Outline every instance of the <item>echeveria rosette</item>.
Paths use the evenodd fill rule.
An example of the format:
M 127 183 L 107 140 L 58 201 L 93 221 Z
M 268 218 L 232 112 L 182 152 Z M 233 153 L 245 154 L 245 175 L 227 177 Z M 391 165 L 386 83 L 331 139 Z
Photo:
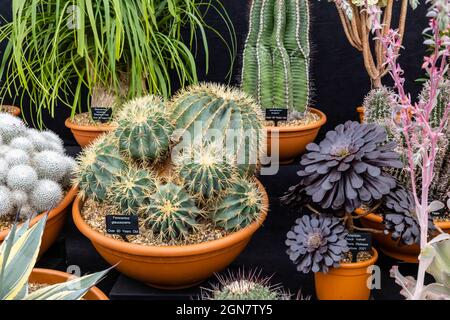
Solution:
M 325 139 L 318 144 L 313 143 L 307 144 L 307 152 L 301 160 L 302 169 L 297 173 L 301 178 L 300 183 L 291 189 L 283 198 L 284 202 L 292 204 L 299 201 L 304 201 L 302 193 L 311 198 L 312 202 L 318 204 L 323 209 L 344 210 L 351 213 L 363 203 L 369 203 L 375 200 L 379 200 L 396 186 L 396 180 L 382 170 L 386 168 L 402 168 L 402 163 L 399 159 L 399 154 L 394 151 L 395 142 L 385 143 L 386 139 L 385 129 L 375 124 L 361 124 L 357 122 L 348 121 L 344 124 L 340 124 L 333 130 L 327 133 Z
M 386 230 L 389 231 L 393 240 L 399 240 L 399 244 L 410 245 L 420 242 L 420 232 L 415 210 L 415 205 L 412 193 L 399 184 L 398 184 L 396 188 L 393 190 L 385 197 L 381 210 L 384 214 L 383 221 Z M 431 215 L 429 215 L 429 227 L 430 229 L 434 228 Z
M 348 233 L 340 219 L 331 216 L 319 215 L 311 216 L 305 215 L 296 220 L 296 224 L 293 227 L 287 234 L 286 245 L 289 247 L 287 253 L 292 261 L 297 265 L 297 270 L 304 273 L 315 272 L 328 272 L 329 268 L 334 268 L 338 267 L 342 258 L 344 253 L 348 252 L 346 237 Z

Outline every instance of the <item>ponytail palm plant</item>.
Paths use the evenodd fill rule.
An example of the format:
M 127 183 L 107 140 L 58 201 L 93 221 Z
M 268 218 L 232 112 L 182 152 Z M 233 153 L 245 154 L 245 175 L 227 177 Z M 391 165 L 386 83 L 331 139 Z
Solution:
M 42 118 L 44 109 L 53 117 L 58 103 L 70 107 L 72 117 L 81 110 L 81 94 L 83 87 L 87 87 L 92 95 L 95 87 L 104 87 L 120 96 L 127 91 L 128 99 L 148 93 L 169 97 L 172 90 L 170 77 L 176 77 L 181 86 L 197 82 L 197 71 L 194 52 L 202 45 L 206 59 L 206 72 L 208 71 L 209 55 L 207 32 L 212 32 L 226 44 L 230 57 L 230 77 L 236 53 L 236 40 L 234 27 L 220 0 L 16 0 L 12 0 L 12 21 L 0 26 L 0 42 L 7 41 L 0 68 L 0 76 L 5 79 L 0 92 L 0 97 L 13 96 L 13 92 L 20 93 L 21 101 L 26 95 L 31 98 L 33 119 L 39 127 L 43 126 Z M 221 18 L 229 34 L 225 36 L 206 23 L 205 16 L 211 13 Z

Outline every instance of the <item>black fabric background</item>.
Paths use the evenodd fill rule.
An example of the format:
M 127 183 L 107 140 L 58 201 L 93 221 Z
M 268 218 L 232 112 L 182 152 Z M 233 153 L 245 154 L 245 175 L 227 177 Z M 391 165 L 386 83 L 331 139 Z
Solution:
M 328 121 L 320 136 L 338 124 L 350 119 L 357 120 L 355 108 L 361 104 L 364 96 L 370 88 L 370 82 L 364 68 L 360 53 L 350 46 L 345 37 L 334 5 L 324 0 L 312 2 L 312 29 L 313 55 L 311 73 L 313 80 L 314 97 L 312 105 L 327 113 Z M 270 196 L 270 213 L 264 227 L 257 233 L 245 251 L 233 264 L 231 268 L 262 268 L 265 275 L 275 274 L 273 281 L 282 285 L 294 293 L 301 289 L 305 295 L 314 294 L 313 275 L 302 275 L 297 272 L 285 253 L 284 239 L 286 233 L 301 212 L 288 210 L 279 205 L 278 196 L 292 184 L 296 182 L 297 165 L 288 166 L 284 166 L 278 175 L 261 179 Z M 39 266 L 65 270 L 70 265 L 79 265 L 84 273 L 103 269 L 108 266 L 95 251 L 89 241 L 78 232 L 69 217 L 65 230 L 60 239 L 39 262 Z M 415 96 L 421 88 L 414 80 L 423 76 L 420 67 L 424 50 L 421 32 L 426 25 L 425 14 L 427 8 L 423 4 L 417 9 L 409 12 L 404 40 L 405 49 L 400 60 L 408 78 L 407 89 Z M 107 293 L 111 292 L 114 299 L 140 298 L 153 299 L 174 298 L 176 294 L 152 289 L 121 277 L 117 283 L 118 272 L 112 271 L 99 286 Z M 207 81 L 223 82 L 228 68 L 226 50 L 217 37 L 210 35 L 210 48 L 211 56 L 210 71 L 208 75 L 201 74 L 200 79 Z M 241 53 L 247 30 L 248 14 L 248 2 L 240 0 L 222 0 L 235 25 L 239 46 L 239 53 Z M 390 266 L 398 262 L 381 255 L 378 263 L 382 270 L 382 290 L 373 290 L 374 299 L 400 299 L 398 287 L 389 276 Z M 69 131 L 64 125 L 64 121 L 69 114 L 69 110 L 62 107 L 57 109 L 55 119 L 46 116 L 46 125 L 63 137 L 68 147 L 68 154 L 75 155 L 79 150 Z M 6 18 L 10 18 L 11 0 L 0 0 L 0 14 Z M 416 269 L 415 265 L 401 264 L 401 271 L 413 275 Z M 241 57 L 239 57 L 234 71 L 233 84 L 238 84 Z M 210 17 L 211 24 L 222 31 L 224 27 L 218 21 L 217 17 Z M 179 293 L 180 297 L 185 298 L 192 294 L 198 294 L 198 287 L 193 290 Z M 29 102 L 24 101 L 25 116 L 29 121 Z M 203 70 L 204 60 L 200 53 L 198 61 L 199 70 Z M 7 100 L 12 101 L 13 97 Z

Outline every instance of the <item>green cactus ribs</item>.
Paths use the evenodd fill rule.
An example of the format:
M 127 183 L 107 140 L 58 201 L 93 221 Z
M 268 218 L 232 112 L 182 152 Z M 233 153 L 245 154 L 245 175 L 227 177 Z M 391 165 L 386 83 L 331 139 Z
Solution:
M 241 86 L 244 91 L 253 96 L 262 108 L 288 108 L 291 118 L 297 118 L 303 115 L 307 109 L 310 97 L 310 81 L 309 77 L 310 45 L 309 37 L 310 25 L 310 12 L 308 0 L 254 0 L 251 5 L 249 31 L 245 44 L 243 58 L 243 66 L 241 80 Z

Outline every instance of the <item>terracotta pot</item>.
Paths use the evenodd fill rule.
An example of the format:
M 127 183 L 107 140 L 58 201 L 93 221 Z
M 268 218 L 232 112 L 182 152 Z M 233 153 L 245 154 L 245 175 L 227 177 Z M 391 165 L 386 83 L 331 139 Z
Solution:
M 267 149 L 268 155 L 271 155 L 271 140 L 275 139 L 274 134 L 278 131 L 279 137 L 279 163 L 286 164 L 293 162 L 296 157 L 305 151 L 306 145 L 314 141 L 320 129 L 327 121 L 326 115 L 321 111 L 314 108 L 308 108 L 313 113 L 319 115 L 320 119 L 316 122 L 305 126 L 273 127 L 275 126 L 266 127 L 267 135 Z
M 110 131 L 114 130 L 114 127 L 109 125 L 95 126 L 83 126 L 73 123 L 69 117 L 65 122 L 66 127 L 70 129 L 76 140 L 79 145 L 83 148 L 88 145 L 98 137 L 103 134 Z
M 373 247 L 373 254 L 372 258 L 364 262 L 348 263 L 341 264 L 339 268 L 330 269 L 328 273 L 324 274 L 319 272 L 314 274 L 315 281 L 316 295 L 319 300 L 368 300 L 370 296 L 370 288 L 366 285 L 371 274 L 367 272 L 369 267 L 375 264 L 378 258 L 378 251 Z
M 91 241 L 98 252 L 104 259 L 112 265 L 117 264 L 117 269 L 128 277 L 136 279 L 154 287 L 172 290 L 195 286 L 211 276 L 227 267 L 244 249 L 252 237 L 253 233 L 257 231 L 265 219 L 268 212 L 262 211 L 259 219 L 245 228 L 220 239 L 193 245 L 175 246 L 147 246 L 129 243 L 110 238 L 94 230 L 85 222 L 80 213 L 82 205 L 81 198 L 76 197 L 73 208 L 73 219 L 79 230 Z M 263 198 L 264 206 L 268 207 L 268 197 L 262 185 L 258 182 Z
M 418 244 L 410 245 L 400 245 L 398 240 L 396 241 L 391 238 L 391 234 L 377 233 L 373 233 L 373 237 L 376 241 L 380 250 L 385 254 L 395 259 L 411 263 L 418 263 L 418 256 L 420 252 L 420 248 Z M 381 215 L 372 213 L 366 216 L 365 216 L 360 219 L 361 223 L 365 228 L 369 228 L 377 230 L 384 230 L 384 226 L 382 223 L 383 219 Z M 450 234 L 450 221 L 448 222 L 436 222 L 436 225 L 445 232 Z M 363 214 L 365 210 L 359 209 L 354 211 L 358 214 Z
M 72 275 L 64 272 L 53 270 L 48 269 L 34 268 L 29 278 L 29 282 L 40 284 L 45 284 L 52 285 L 62 283 L 68 281 Z M 83 298 L 86 300 L 109 300 L 108 298 L 101 290 L 96 287 L 92 287 L 86 294 Z
M 2 111 L 5 112 L 6 112 L 18 117 L 21 113 L 21 109 L 19 107 L 10 105 L 3 105 L 1 106 L 7 110 Z
M 364 121 L 365 108 L 362 106 L 360 106 L 356 108 L 357 111 L 359 115 L 360 123 L 363 123 Z
M 70 205 L 73 201 L 77 193 L 77 189 L 72 188 L 58 206 L 49 212 L 43 235 L 40 249 L 39 256 L 42 256 L 56 240 L 62 229 L 64 225 L 67 215 L 67 210 Z M 31 220 L 31 225 L 33 225 L 43 217 L 45 213 L 42 213 Z M 5 239 L 9 232 L 9 230 L 5 230 L 0 233 L 0 243 Z

